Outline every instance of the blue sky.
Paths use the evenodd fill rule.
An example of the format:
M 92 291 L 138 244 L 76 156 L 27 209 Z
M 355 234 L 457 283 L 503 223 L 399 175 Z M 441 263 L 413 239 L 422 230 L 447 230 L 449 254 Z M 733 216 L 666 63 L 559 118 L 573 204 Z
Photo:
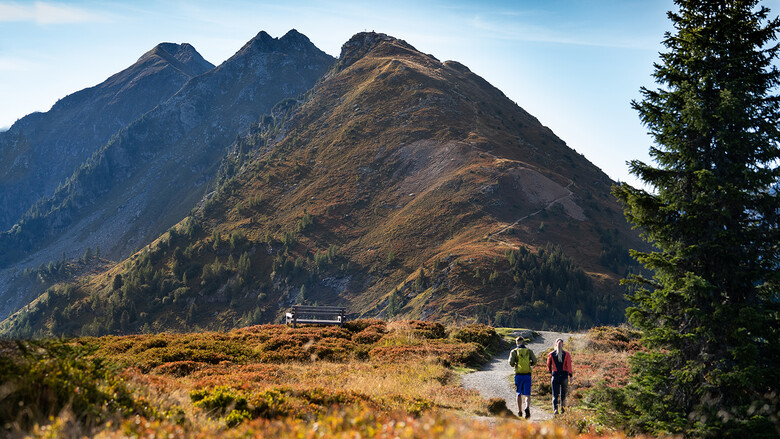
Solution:
M 219 65 L 262 29 L 277 38 L 294 27 L 325 52 L 338 57 L 341 45 L 357 32 L 371 30 L 398 37 L 440 60 L 457 60 L 489 81 L 614 179 L 636 183 L 628 174 L 625 161 L 637 158 L 648 161 L 647 152 L 651 142 L 629 102 L 639 97 L 639 86 L 652 86 L 652 65 L 657 59 L 663 32 L 671 28 L 665 12 L 675 7 L 671 0 L 628 0 L 404 1 L 299 1 L 271 2 L 234 0 L 208 1 L 161 0 L 115 1 L 0 1 L 0 127 L 8 127 L 19 118 L 34 111 L 47 111 L 58 98 L 98 83 L 135 62 L 137 58 L 160 42 L 191 43 L 209 62 Z M 780 10 L 780 0 L 767 0 L 775 16 Z

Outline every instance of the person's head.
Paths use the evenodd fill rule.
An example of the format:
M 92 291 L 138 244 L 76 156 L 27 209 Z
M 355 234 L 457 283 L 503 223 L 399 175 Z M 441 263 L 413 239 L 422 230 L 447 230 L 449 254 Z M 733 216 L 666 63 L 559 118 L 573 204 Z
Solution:
M 562 349 L 563 347 L 563 339 L 561 338 L 557 338 L 555 342 L 555 348 L 558 349 Z
M 516 345 L 519 346 L 523 344 L 524 344 L 525 340 L 522 336 L 518 336 L 516 339 Z

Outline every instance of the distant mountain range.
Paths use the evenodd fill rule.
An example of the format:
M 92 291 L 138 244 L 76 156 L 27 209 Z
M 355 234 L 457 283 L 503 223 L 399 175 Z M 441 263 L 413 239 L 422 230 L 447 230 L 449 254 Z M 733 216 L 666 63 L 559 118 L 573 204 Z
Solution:
M 100 246 L 101 256 L 121 261 L 115 265 L 89 251 L 79 264 L 65 262 L 15 275 L 9 285 L 36 274 L 43 279 L 57 271 L 69 272 L 92 265 L 92 275 L 61 283 L 2 324 L 6 334 L 87 334 L 230 327 L 278 320 L 288 306 L 299 302 L 346 305 L 350 315 L 481 321 L 494 324 L 572 327 L 622 321 L 624 304 L 618 279 L 634 267 L 626 249 L 643 246 L 609 192 L 612 180 L 490 84 L 456 61 L 441 62 L 399 39 L 372 32 L 358 34 L 345 43 L 337 61 L 320 51 L 304 36 L 292 30 L 279 40 L 262 32 L 225 63 L 188 81 L 176 94 L 125 127 L 88 160 L 50 197 L 38 202 L 14 228 L 0 237 L 2 248 L 18 249 L 0 255 L 4 266 L 21 268 L 19 260 L 52 261 L 60 253 Z M 5 290 L 6 313 L 27 302 L 12 287 Z
M 197 76 L 183 78 L 177 89 L 157 103 L 113 131 L 106 143 L 85 153 L 86 159 L 81 160 L 51 195 L 38 199 L 9 231 L 0 234 L 0 267 L 24 268 L 59 259 L 61 254 L 76 258 L 88 249 L 100 249 L 104 256 L 119 259 L 150 241 L 187 214 L 203 195 L 231 141 L 243 133 L 275 104 L 283 99 L 296 96 L 312 87 L 333 63 L 334 59 L 318 49 L 303 35 L 293 30 L 277 40 L 262 31 L 233 56 L 219 66 Z M 178 60 L 174 56 L 160 57 L 173 47 L 182 47 L 178 57 L 192 66 L 185 69 L 192 73 L 209 67 L 191 46 L 160 45 L 142 57 L 131 75 L 127 70 L 109 79 L 105 84 L 124 83 L 123 102 L 134 99 L 133 87 L 142 87 L 137 94 L 145 97 L 149 86 L 144 78 L 151 78 L 159 66 Z M 112 120 L 112 107 L 97 99 L 87 103 L 85 95 L 83 107 Z M 57 161 L 57 148 L 48 142 L 45 147 L 56 152 L 43 151 L 35 166 L 43 173 L 53 157 Z M 3 292 L 0 285 L 0 300 L 12 302 L 2 307 L 4 314 L 23 303 L 13 300 L 19 295 L 12 291 Z M 142 107 L 128 102 L 116 104 L 116 108 Z M 75 114 L 70 116 L 71 123 L 81 126 L 81 118 Z M 24 131 L 16 123 L 7 134 Z M 178 71 L 183 71 L 184 62 L 178 62 Z M 67 147 L 59 154 L 67 155 Z
M 98 85 L 62 98 L 48 112 L 31 114 L 19 120 L 7 131 L 0 133 L 0 230 L 10 229 L 39 198 L 50 195 L 78 167 L 110 139 L 116 132 L 173 95 L 190 79 L 212 69 L 213 65 L 203 59 L 191 45 L 163 43 L 141 56 L 136 63 Z

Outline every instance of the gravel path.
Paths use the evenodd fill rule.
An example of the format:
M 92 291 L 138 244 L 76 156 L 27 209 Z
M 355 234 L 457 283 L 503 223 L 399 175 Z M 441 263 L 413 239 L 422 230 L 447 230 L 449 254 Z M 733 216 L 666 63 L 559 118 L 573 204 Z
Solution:
M 467 374 L 462 377 L 462 385 L 466 388 L 478 390 L 483 398 L 501 398 L 506 400 L 506 404 L 509 410 L 516 414 L 518 410 L 516 399 L 516 393 L 513 378 L 514 372 L 508 361 L 511 349 L 498 354 L 479 371 Z M 547 361 L 539 356 L 542 351 L 553 346 L 554 341 L 558 338 L 563 338 L 565 349 L 570 338 L 578 334 L 543 331 L 535 331 L 539 335 L 525 345 L 537 355 L 538 361 Z M 551 402 L 543 408 L 537 407 L 532 403 L 530 420 L 535 421 L 546 420 L 552 418 L 551 407 Z M 531 331 L 518 331 L 515 335 L 523 335 L 526 339 L 530 338 Z M 550 380 L 546 375 L 542 377 L 533 376 L 534 380 L 541 379 Z

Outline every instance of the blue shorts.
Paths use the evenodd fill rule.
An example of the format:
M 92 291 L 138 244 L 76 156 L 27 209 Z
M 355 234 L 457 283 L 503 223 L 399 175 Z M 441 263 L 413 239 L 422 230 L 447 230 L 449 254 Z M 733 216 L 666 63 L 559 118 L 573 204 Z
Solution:
M 514 378 L 517 391 L 517 395 L 526 395 L 531 396 L 531 390 L 532 380 L 530 374 L 515 374 Z

